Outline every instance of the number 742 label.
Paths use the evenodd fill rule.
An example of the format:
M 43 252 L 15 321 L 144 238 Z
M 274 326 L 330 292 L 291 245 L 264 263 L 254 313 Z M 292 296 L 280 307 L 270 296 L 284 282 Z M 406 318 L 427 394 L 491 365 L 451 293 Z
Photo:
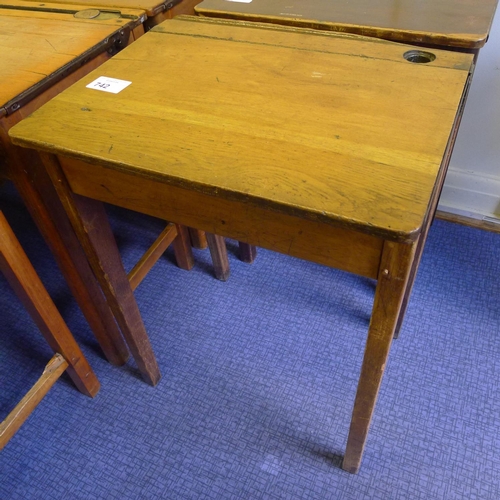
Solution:
M 86 86 L 86 88 L 108 92 L 116 94 L 120 92 L 131 84 L 133 82 L 113 78 L 101 76 Z

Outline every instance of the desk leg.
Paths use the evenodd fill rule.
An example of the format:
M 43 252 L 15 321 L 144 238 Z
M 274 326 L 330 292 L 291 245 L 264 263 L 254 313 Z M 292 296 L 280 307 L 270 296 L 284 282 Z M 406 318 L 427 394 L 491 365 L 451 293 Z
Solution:
M 409 275 L 412 267 L 416 244 L 402 244 L 391 242 L 385 242 L 382 255 L 375 298 L 361 372 L 356 395 L 347 445 L 342 467 L 346 472 L 357 473 L 361 463 L 364 448 L 388 356 L 402 301 L 407 288 Z
M 218 280 L 227 281 L 230 275 L 230 269 L 226 246 L 225 239 L 221 236 L 210 233 L 206 233 L 206 236 L 210 252 L 213 264 L 215 276 Z
M 36 153 L 12 147 L 11 155 L 13 164 L 10 175 L 27 208 L 52 252 L 74 296 L 109 362 L 119 366 L 124 364 L 130 355 L 111 312 L 106 303 L 79 243 L 49 178 Z
M 100 386 L 98 380 L 48 294 L 25 253 L 11 229 L 1 211 L 0 213 L 0 269 L 18 297 L 38 327 L 52 349 L 63 356 L 68 364 L 67 371 L 74 383 L 81 392 L 92 397 L 96 395 Z
M 98 201 L 83 197 L 72 193 L 65 176 L 56 157 L 48 154 L 39 154 L 49 174 L 76 233 L 84 249 L 91 267 L 101 287 L 132 354 L 145 381 L 155 386 L 161 377 L 155 356 L 148 337 L 130 284 L 122 264 L 118 249 L 102 203 Z
M 240 260 L 246 263 L 253 263 L 256 257 L 257 253 L 257 248 L 256 246 L 241 242 L 239 242 L 239 246 Z

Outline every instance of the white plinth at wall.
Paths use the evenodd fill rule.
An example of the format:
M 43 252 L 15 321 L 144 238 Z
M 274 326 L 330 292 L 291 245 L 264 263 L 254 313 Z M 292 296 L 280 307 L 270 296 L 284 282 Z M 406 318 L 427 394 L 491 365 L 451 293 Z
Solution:
M 452 158 L 440 201 L 439 210 L 482 221 L 496 222 L 500 225 L 500 9 L 498 9 L 493 24 L 489 40 L 481 50 Z

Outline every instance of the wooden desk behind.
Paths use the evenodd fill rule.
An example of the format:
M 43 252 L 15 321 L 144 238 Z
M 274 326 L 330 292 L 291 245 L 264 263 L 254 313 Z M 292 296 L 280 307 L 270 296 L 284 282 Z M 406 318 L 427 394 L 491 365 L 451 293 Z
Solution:
M 187 15 L 194 15 L 194 7 L 202 0 L 94 0 L 82 0 L 77 3 L 89 7 L 107 10 L 120 9 L 127 9 L 142 10 L 147 14 L 144 20 L 144 24 L 146 31 L 165 20 L 182 14 Z M 67 5 L 73 3 L 72 0 L 52 0 L 54 4 Z M 39 0 L 27 0 L 38 6 Z
M 120 259 L 109 230 L 104 231 L 106 218 L 99 200 L 157 216 L 378 280 L 372 315 L 343 467 L 353 473 L 358 469 L 392 339 L 432 217 L 449 160 L 473 64 L 473 55 L 446 51 L 427 53 L 428 63 L 413 63 L 416 48 L 370 38 L 265 25 L 182 17 L 159 25 L 99 69 L 108 76 L 133 82 L 117 95 L 86 88 L 98 73 L 87 76 L 10 131 L 12 139 L 18 145 L 38 149 L 117 318 L 140 343 L 148 338 L 125 274 L 113 265 Z M 148 371 L 145 379 L 160 379 L 154 356 L 141 361 Z M 170 98 L 169 89 L 176 89 L 175 101 Z
M 285 0 L 252 0 L 248 3 L 224 0 L 205 0 L 194 9 L 199 15 L 252 21 L 267 22 L 357 34 L 414 44 L 422 44 L 431 46 L 468 49 L 478 49 L 486 43 L 498 0 L 349 0 L 296 0 L 292 2 Z
M 54 254 L 69 285 L 109 361 L 115 364 L 123 364 L 128 357 L 128 350 L 115 323 L 68 220 L 44 171 L 34 156 L 13 146 L 8 136 L 9 129 L 51 98 L 111 57 L 116 52 L 127 45 L 138 27 L 142 33 L 142 25 L 145 15 L 143 11 L 126 9 L 100 13 L 96 18 L 77 18 L 85 7 L 70 5 L 64 7 L 47 3 L 38 5 L 20 0 L 4 1 L 0 3 L 0 165 L 14 182 L 26 205 Z

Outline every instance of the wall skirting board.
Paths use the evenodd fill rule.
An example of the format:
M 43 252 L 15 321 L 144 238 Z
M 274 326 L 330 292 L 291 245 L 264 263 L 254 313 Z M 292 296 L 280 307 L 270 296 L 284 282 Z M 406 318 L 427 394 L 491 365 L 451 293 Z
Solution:
M 439 211 L 473 219 L 473 225 L 477 225 L 477 220 L 500 224 L 500 13 L 498 9 L 495 17 L 489 39 L 485 46 L 481 49 L 469 95 L 439 206 Z

